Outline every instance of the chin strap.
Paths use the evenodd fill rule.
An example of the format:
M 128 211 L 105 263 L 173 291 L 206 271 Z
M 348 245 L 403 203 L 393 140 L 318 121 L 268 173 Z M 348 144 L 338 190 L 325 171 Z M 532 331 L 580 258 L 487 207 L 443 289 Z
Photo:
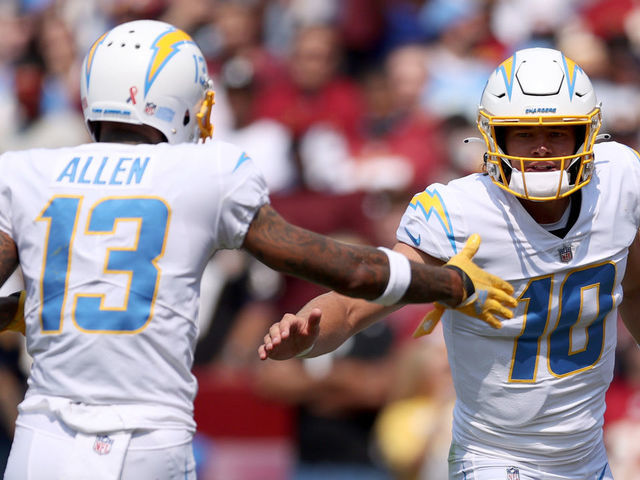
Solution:
M 212 108 L 215 103 L 215 92 L 212 90 L 208 90 L 202 103 L 199 113 L 196 114 L 196 118 L 200 129 L 200 137 L 203 141 L 213 136 L 213 125 L 211 121 L 211 116 Z

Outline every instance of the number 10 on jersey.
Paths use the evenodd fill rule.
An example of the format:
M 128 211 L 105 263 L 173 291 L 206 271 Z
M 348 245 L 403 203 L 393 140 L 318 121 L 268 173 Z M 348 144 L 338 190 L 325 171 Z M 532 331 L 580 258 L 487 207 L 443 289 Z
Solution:
M 509 382 L 536 382 L 537 368 L 545 368 L 538 364 L 542 340 L 546 339 L 546 361 L 549 372 L 557 378 L 577 373 L 592 367 L 601 357 L 604 346 L 604 320 L 614 307 L 613 293 L 617 269 L 613 263 L 607 262 L 568 272 L 563 279 L 555 308 L 553 304 L 553 276 L 545 276 L 531 280 L 519 298 L 519 302 L 524 302 L 523 325 L 521 333 L 515 340 Z M 582 338 L 578 345 L 574 345 L 575 338 Z

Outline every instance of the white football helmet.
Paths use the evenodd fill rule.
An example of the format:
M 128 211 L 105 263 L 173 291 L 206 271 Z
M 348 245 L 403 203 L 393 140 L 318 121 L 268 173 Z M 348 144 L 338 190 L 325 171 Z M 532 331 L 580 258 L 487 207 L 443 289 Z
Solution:
M 593 171 L 593 148 L 601 123 L 601 112 L 590 80 L 581 68 L 559 51 L 546 48 L 530 48 L 516 52 L 499 66 L 491 75 L 482 94 L 477 124 L 486 144 L 485 164 L 487 172 L 495 184 L 519 197 L 536 201 L 552 200 L 568 196 L 588 183 Z M 550 157 L 545 160 L 562 162 L 559 171 L 539 172 L 526 172 L 527 162 L 540 161 L 540 158 L 520 157 L 506 154 L 501 141 L 504 137 L 504 129 L 514 125 L 541 126 L 564 125 L 575 125 L 577 137 L 576 150 L 573 155 L 562 157 Z
M 151 126 L 163 133 L 168 143 L 194 142 L 211 136 L 212 130 L 210 115 L 213 102 L 212 82 L 208 75 L 204 56 L 189 35 L 167 23 L 150 20 L 138 20 L 119 25 L 103 35 L 94 43 L 84 59 L 81 75 L 81 99 L 85 121 L 94 140 L 99 140 L 99 122 L 112 121 Z

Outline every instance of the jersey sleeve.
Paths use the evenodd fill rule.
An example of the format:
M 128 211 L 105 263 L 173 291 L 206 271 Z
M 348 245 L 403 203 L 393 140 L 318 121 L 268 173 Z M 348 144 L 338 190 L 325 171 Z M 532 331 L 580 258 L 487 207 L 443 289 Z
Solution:
M 219 222 L 219 242 L 222 247 L 231 249 L 240 248 L 250 225 L 256 213 L 264 204 L 269 203 L 269 195 L 265 178 L 246 152 L 231 144 L 220 143 L 219 161 L 223 164 L 221 168 L 224 194 L 222 200 Z
M 440 184 L 435 184 L 414 196 L 410 202 L 401 220 L 396 233 L 397 240 L 422 251 L 433 257 L 446 261 L 461 250 L 467 235 L 466 223 L 459 213 L 458 203 L 452 194 L 450 187 Z

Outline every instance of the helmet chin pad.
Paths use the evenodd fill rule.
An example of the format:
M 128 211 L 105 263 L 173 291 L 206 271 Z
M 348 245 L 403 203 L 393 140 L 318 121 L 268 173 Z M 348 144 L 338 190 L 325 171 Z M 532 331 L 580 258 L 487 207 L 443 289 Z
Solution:
M 509 184 L 509 188 L 515 192 L 525 198 L 530 198 L 535 201 L 538 198 L 550 198 L 557 197 L 568 192 L 573 187 L 569 182 L 569 176 L 566 171 L 561 170 L 538 172 L 521 172 L 515 169 L 511 171 Z

